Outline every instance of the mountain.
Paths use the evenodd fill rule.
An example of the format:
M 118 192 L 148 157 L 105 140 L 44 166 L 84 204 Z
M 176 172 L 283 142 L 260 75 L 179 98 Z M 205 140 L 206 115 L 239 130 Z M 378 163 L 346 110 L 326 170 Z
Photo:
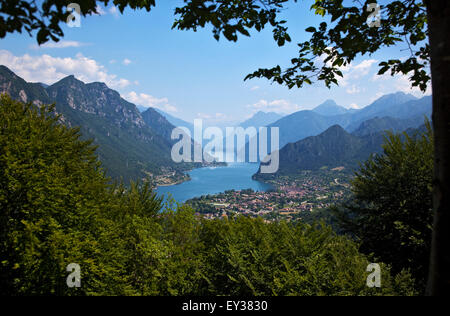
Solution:
M 378 153 L 382 151 L 383 136 L 383 132 L 362 136 L 353 135 L 344 130 L 340 125 L 333 125 L 324 132 L 316 136 L 311 136 L 297 142 L 288 144 L 279 151 L 279 156 L 280 162 L 277 174 L 257 174 L 257 177 L 262 179 L 279 175 L 295 174 L 305 170 L 317 170 L 324 167 L 331 169 L 337 167 L 344 167 L 352 169 L 358 166 L 358 162 L 366 160 L 372 153 Z
M 259 128 L 260 127 L 266 126 L 278 120 L 283 117 L 283 116 L 274 112 L 267 112 L 259 111 L 250 118 L 239 125 L 240 126 L 244 128 L 251 127 Z
M 153 108 L 147 108 L 147 110 L 141 113 L 142 117 L 144 121 L 147 125 L 152 127 L 158 134 L 162 136 L 167 140 L 171 142 L 171 136 L 172 130 L 176 127 L 170 123 L 167 119 Z
M 384 143 L 387 130 L 397 133 L 402 132 L 406 133 L 411 137 L 415 137 L 419 136 L 426 131 L 426 127 L 423 123 L 423 116 L 408 120 L 397 119 L 389 117 L 381 118 L 377 117 L 364 122 L 352 133 L 347 132 L 345 129 L 338 125 L 334 125 L 330 127 L 322 133 L 316 136 L 311 136 L 296 142 L 285 145 L 279 152 L 279 170 L 274 174 L 263 174 L 259 173 L 255 174 L 254 178 L 262 180 L 269 179 L 281 175 L 292 175 L 307 170 L 317 170 L 323 168 L 332 169 L 338 167 L 343 167 L 350 171 L 354 170 L 359 167 L 359 163 L 366 161 L 372 154 L 378 154 L 383 152 L 382 144 Z M 408 127 L 414 125 L 416 127 Z
M 348 111 L 347 109 L 341 106 L 337 105 L 335 101 L 333 100 L 328 100 L 326 101 L 315 108 L 312 110 L 315 112 L 322 115 L 327 116 L 331 116 L 343 114 L 347 113 Z
M 271 151 L 272 146 L 271 141 L 271 127 L 279 127 L 279 148 L 281 148 L 288 144 L 310 136 L 317 135 L 321 133 L 334 124 L 342 124 L 342 120 L 336 120 L 335 117 L 330 117 L 321 115 L 311 110 L 303 110 L 286 116 L 273 123 L 268 125 L 267 142 L 267 148 Z M 249 141 L 247 141 L 244 147 L 238 150 L 245 151 L 245 160 L 248 161 L 249 153 Z M 257 150 L 259 153 L 259 141 L 257 141 Z M 255 137 L 254 141 L 260 137 Z
M 365 121 L 378 117 L 384 117 L 388 116 L 397 119 L 411 120 L 414 125 L 406 127 L 412 127 L 416 126 L 416 119 L 420 117 L 423 124 L 424 116 L 430 117 L 431 113 L 432 103 L 431 96 L 426 96 L 420 99 L 415 98 L 414 96 L 400 92 L 383 96 L 364 108 L 357 110 L 347 111 L 346 113 L 338 115 L 323 115 L 318 113 L 314 110 L 303 110 L 284 117 L 268 126 L 273 127 L 278 127 L 280 132 L 280 148 L 289 143 L 298 141 L 306 137 L 318 135 L 334 125 L 339 125 L 349 132 L 353 132 Z
M 138 105 L 136 105 L 136 106 L 140 113 L 146 112 L 145 111 L 149 108 L 144 106 Z
M 424 116 L 419 116 L 407 119 L 398 119 L 391 117 L 387 116 L 385 117 L 376 117 L 363 122 L 360 125 L 352 134 L 358 136 L 363 136 L 381 132 L 384 131 L 399 132 L 407 130 L 409 128 L 415 129 L 424 124 Z
M 354 113 L 351 123 L 346 126 L 346 130 L 353 132 L 362 122 L 375 117 L 383 117 L 387 116 L 398 119 L 408 119 L 420 117 L 423 124 L 424 116 L 431 117 L 432 107 L 432 97 L 428 96 L 418 99 L 411 95 L 400 92 L 384 96 L 374 102 L 370 105 Z
M 278 127 L 280 135 L 280 148 L 289 143 L 294 142 L 307 137 L 317 135 L 321 133 L 331 126 L 337 124 L 344 125 L 345 121 L 345 116 L 323 116 L 311 110 L 303 110 L 286 116 L 275 122 L 269 125 L 269 127 Z
M 147 124 L 135 105 L 121 98 L 119 93 L 109 88 L 103 83 L 97 82 L 86 84 L 72 76 L 67 77 L 46 88 L 38 83 L 29 83 L 16 75 L 6 67 L 0 65 L 0 93 L 6 92 L 15 99 L 36 104 L 46 104 L 55 103 L 56 111 L 60 116 L 60 122 L 72 127 L 79 126 L 83 139 L 93 139 L 95 144 L 99 145 L 97 153 L 108 175 L 116 179 L 122 178 L 126 181 L 151 176 L 179 173 L 192 167 L 192 164 L 175 164 L 172 160 L 170 154 L 173 142 L 167 136 L 167 132 L 170 127 L 169 123 L 156 112 L 146 116 Z
M 400 104 L 389 108 L 383 111 L 385 115 L 402 119 L 405 119 L 413 117 L 422 116 L 426 115 L 426 116 L 430 117 L 432 113 L 432 95 L 418 99 L 414 99 Z
M 385 113 L 391 111 L 400 105 L 410 101 L 417 100 L 417 98 L 409 94 L 402 92 L 394 93 L 382 96 L 369 105 L 359 110 L 355 116 L 358 119 L 366 119 L 370 117 L 373 117 L 381 113 Z M 396 117 L 396 115 L 392 115 L 390 116 Z
M 46 90 L 41 84 L 37 83 L 29 83 L 24 80 L 18 76 L 5 66 L 0 65 L 0 93 L 6 92 L 13 98 L 20 101 L 25 102 L 33 102 L 34 104 L 51 103 L 51 101 Z
M 121 98 L 119 93 L 109 88 L 103 83 L 97 82 L 86 84 L 72 76 L 71 74 L 45 89 L 49 96 L 61 109 L 68 108 L 84 114 L 91 114 L 102 118 L 106 120 L 110 123 L 118 127 L 141 128 L 145 126 L 145 122 L 137 109 L 135 105 Z
M 192 123 L 187 122 L 183 120 L 169 114 L 159 109 L 155 108 L 153 109 L 156 111 L 167 119 L 167 121 L 176 127 L 186 127 L 191 133 L 192 136 L 193 134 L 194 128 Z

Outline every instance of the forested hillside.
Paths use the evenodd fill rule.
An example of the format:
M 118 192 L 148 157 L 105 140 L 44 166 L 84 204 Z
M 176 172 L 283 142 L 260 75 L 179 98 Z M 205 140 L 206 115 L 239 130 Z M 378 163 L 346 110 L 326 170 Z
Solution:
M 122 178 L 126 181 L 179 172 L 192 168 L 194 165 L 182 163 L 176 165 L 172 160 L 170 154 L 172 145 L 174 141 L 170 139 L 170 133 L 173 127 L 164 117 L 154 110 L 150 119 L 149 113 L 145 114 L 146 121 L 134 104 L 130 103 L 120 97 L 119 93 L 98 82 L 86 84 L 72 76 L 67 77 L 46 88 L 42 85 L 37 83 L 29 83 L 16 75 L 6 67 L 0 65 L 0 92 L 9 94 L 13 99 L 36 104 L 56 104 L 56 113 L 60 114 L 60 122 L 71 127 L 80 127 L 83 139 L 93 139 L 95 145 L 100 145 L 97 152 L 108 175 L 116 179 Z

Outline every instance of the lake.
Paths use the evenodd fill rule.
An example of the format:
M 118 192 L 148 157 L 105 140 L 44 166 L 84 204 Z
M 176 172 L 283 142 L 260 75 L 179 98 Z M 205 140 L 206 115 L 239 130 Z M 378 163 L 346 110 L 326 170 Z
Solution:
M 226 167 L 209 167 L 194 169 L 188 173 L 192 180 L 175 185 L 158 187 L 156 191 L 159 196 L 170 193 L 177 202 L 183 202 L 194 197 L 210 194 L 216 194 L 228 190 L 235 189 L 233 190 L 252 189 L 255 191 L 266 191 L 272 188 L 272 185 L 251 179 L 252 175 L 258 171 L 259 164 L 255 163 L 230 163 Z

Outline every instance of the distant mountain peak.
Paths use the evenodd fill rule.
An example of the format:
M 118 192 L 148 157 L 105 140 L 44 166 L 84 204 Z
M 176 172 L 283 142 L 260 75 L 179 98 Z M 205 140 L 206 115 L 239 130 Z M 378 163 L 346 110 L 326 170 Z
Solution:
M 275 112 L 267 111 L 268 112 L 264 111 L 261 110 L 257 112 L 253 115 L 253 117 L 259 115 L 257 116 L 262 115 L 278 115 L 282 116 L 281 115 Z
M 278 175 L 296 174 L 303 170 L 317 170 L 324 167 L 330 169 L 342 166 L 352 169 L 358 167 L 358 162 L 366 160 L 372 153 L 376 153 L 381 151 L 382 135 L 375 135 L 371 138 L 358 137 L 350 134 L 339 125 L 335 124 L 330 127 L 322 133 L 316 136 L 311 136 L 293 143 L 289 143 L 280 150 L 279 157 L 280 157 Z M 257 177 L 265 178 L 265 175 L 258 174 Z
M 315 137 L 318 137 L 334 139 L 338 139 L 350 135 L 341 125 L 337 124 L 331 126 L 330 127 L 320 134 Z
M 79 80 L 72 74 L 70 75 L 69 75 L 65 77 L 62 79 L 60 80 Z
M 102 89 L 109 89 L 109 88 L 105 83 L 101 82 L 94 82 L 87 84 L 89 86 Z
M 14 72 L 7 67 L 3 65 L 0 65 L 0 71 L 4 72 L 8 72 L 7 73 L 15 76 Z
M 176 127 L 186 127 L 191 133 L 192 136 L 194 132 L 194 128 L 193 124 L 183 120 L 179 118 L 169 114 L 157 108 L 153 108 L 154 110 L 160 114 L 171 124 Z M 146 108 L 143 112 L 147 111 L 150 108 Z
M 246 128 L 251 126 L 258 127 L 262 126 L 266 126 L 282 118 L 282 115 L 279 114 L 274 112 L 267 112 L 259 111 L 256 113 L 250 118 L 240 124 L 240 126 Z
M 324 134 L 334 132 L 342 132 L 347 133 L 344 128 L 339 125 L 340 124 L 336 124 L 331 126 L 324 132 Z
M 253 117 L 267 115 L 275 114 L 279 115 L 277 113 L 273 112 L 266 112 L 261 110 L 257 112 L 251 117 Z
M 78 79 L 73 75 L 69 75 L 65 77 L 58 81 L 52 85 L 51 86 L 65 85 L 68 84 L 85 85 L 85 83 Z
M 365 114 L 367 118 L 377 116 L 385 116 L 381 113 L 388 111 L 392 108 L 400 104 L 403 104 L 410 101 L 419 100 L 415 96 L 402 92 L 398 92 L 394 93 L 388 94 L 382 96 L 376 100 L 366 107 L 362 109 L 361 113 Z
M 347 112 L 347 109 L 337 104 L 334 100 L 330 99 L 329 99 L 324 102 L 313 109 L 313 111 L 317 113 L 322 115 L 329 116 L 344 114 Z
M 394 95 L 401 96 L 408 96 L 414 99 L 415 99 L 417 98 L 413 95 L 408 93 L 406 93 L 402 91 L 399 91 L 397 92 L 392 93 L 384 95 L 387 96 L 396 96 Z
M 331 106 L 329 105 L 337 106 L 337 104 L 334 100 L 330 99 L 328 99 L 320 105 L 317 107 L 322 106 Z
M 399 91 L 399 92 L 392 93 L 381 96 L 381 97 L 374 101 L 374 103 L 378 102 L 382 102 L 386 100 L 393 100 L 397 101 L 402 100 L 400 101 L 406 102 L 411 100 L 415 100 L 417 99 L 414 95 Z

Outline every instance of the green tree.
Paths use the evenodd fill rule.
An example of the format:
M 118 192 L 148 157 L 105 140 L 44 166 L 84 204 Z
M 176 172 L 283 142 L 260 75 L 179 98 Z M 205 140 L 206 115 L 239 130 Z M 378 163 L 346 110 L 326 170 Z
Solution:
M 433 167 L 433 138 L 431 126 L 427 123 L 427 132 L 409 137 L 406 133 L 396 135 L 389 132 L 383 147 L 384 153 L 368 159 L 361 167 L 352 183 L 353 199 L 342 209 L 337 208 L 337 217 L 341 222 L 343 228 L 357 236 L 361 242 L 361 251 L 368 254 L 373 253 L 378 259 L 391 265 L 395 274 L 406 268 L 410 270 L 417 282 L 417 286 L 424 292 L 426 285 L 431 244 L 432 226 L 432 189 Z
M 164 267 L 168 257 L 164 253 L 170 250 L 161 236 L 162 227 L 157 219 L 162 203 L 147 183 L 131 183 L 128 189 L 121 185 L 111 186 L 100 165 L 91 141 L 81 141 L 78 129 L 69 128 L 58 123 L 59 117 L 55 115 L 53 106 L 26 104 L 12 100 L 6 95 L 0 96 L 0 274 L 1 294 L 6 295 L 131 295 L 160 293 L 157 282 L 152 282 L 158 267 Z M 66 268 L 71 262 L 81 266 L 81 288 L 68 288 L 66 281 L 68 274 Z M 149 288 L 150 284 L 157 289 Z
M 99 266 L 95 259 L 98 248 L 97 233 L 99 226 L 97 218 L 100 210 L 107 202 L 106 181 L 90 141 L 80 141 L 78 129 L 69 129 L 57 123 L 58 118 L 53 115 L 53 107 L 43 106 L 39 107 L 14 101 L 5 95 L 0 95 L 0 232 L 1 236 L 0 257 L 0 268 L 1 290 L 3 294 L 76 294 L 82 292 L 75 289 L 71 292 L 65 283 L 67 264 L 74 263 L 81 265 L 86 276 L 82 281 L 88 289 L 98 274 Z
M 366 284 L 367 273 L 365 271 L 369 263 L 368 257 L 358 253 L 358 245 L 346 237 L 336 235 L 331 228 L 324 226 L 312 226 L 300 224 L 293 225 L 283 221 L 266 224 L 261 218 L 240 217 L 228 220 L 203 221 L 199 237 L 204 246 L 204 273 L 205 284 L 200 295 L 236 295 L 240 296 L 259 295 L 299 295 L 303 296 L 318 295 L 415 295 L 410 276 L 403 271 L 395 277 L 391 276 L 389 267 L 382 264 L 382 288 L 368 288 Z

